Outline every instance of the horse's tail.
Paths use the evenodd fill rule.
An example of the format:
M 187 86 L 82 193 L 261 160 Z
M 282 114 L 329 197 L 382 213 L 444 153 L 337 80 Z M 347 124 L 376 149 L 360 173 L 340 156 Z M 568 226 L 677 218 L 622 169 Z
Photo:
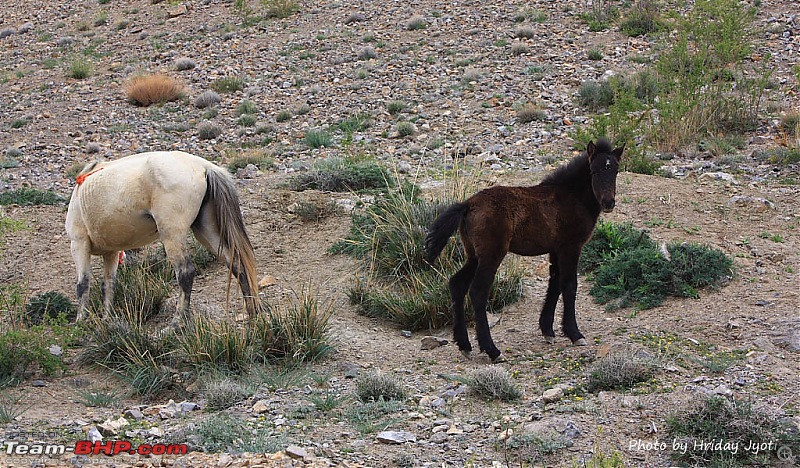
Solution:
M 469 208 L 466 203 L 456 203 L 447 208 L 444 212 L 439 215 L 428 230 L 424 245 L 425 261 L 431 265 L 441 253 L 450 238 L 460 226 Z
M 207 188 L 201 212 L 210 205 L 216 220 L 219 236 L 219 251 L 217 255 L 225 251 L 229 252 L 231 265 L 231 270 L 237 273 L 249 314 L 259 313 L 262 305 L 258 299 L 258 285 L 256 263 L 253 247 L 246 231 L 236 188 L 232 178 L 224 169 L 211 165 L 206 171 Z M 245 291 L 246 285 L 250 291 Z

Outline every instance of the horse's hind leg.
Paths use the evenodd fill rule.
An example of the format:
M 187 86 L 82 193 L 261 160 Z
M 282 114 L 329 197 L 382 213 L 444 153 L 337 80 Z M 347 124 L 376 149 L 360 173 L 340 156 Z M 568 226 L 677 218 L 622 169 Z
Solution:
M 453 275 L 449 281 L 449 285 L 452 301 L 452 310 L 454 319 L 453 332 L 454 339 L 460 350 L 465 356 L 470 357 L 472 347 L 468 337 L 467 325 L 465 315 L 464 307 L 465 297 L 471 285 L 478 263 L 476 257 L 470 256 L 465 264 L 457 273 Z
M 91 256 L 88 241 L 79 241 L 73 240 L 70 247 L 71 253 L 76 266 L 77 278 L 76 292 L 79 307 L 76 319 L 76 322 L 83 320 L 86 315 L 90 284 L 91 274 Z
M 104 277 L 102 285 L 103 300 L 104 310 L 107 315 L 111 312 L 113 305 L 116 281 L 120 252 L 118 251 L 113 251 L 103 255 L 104 271 Z
M 540 314 L 539 323 L 540 329 L 544 337 L 545 341 L 551 344 L 555 342 L 555 333 L 553 329 L 554 317 L 559 295 L 561 294 L 560 277 L 558 263 L 558 258 L 556 254 L 550 254 L 549 278 L 547 291 L 542 310 Z
M 573 344 L 582 346 L 587 344 L 585 337 L 579 330 L 576 320 L 576 315 L 575 306 L 577 290 L 577 266 L 580 253 L 572 255 L 559 255 L 559 264 L 560 282 L 564 306 L 564 311 L 562 321 L 562 330 L 571 340 Z
M 192 288 L 196 270 L 191 260 L 186 244 L 186 231 L 166 237 L 162 234 L 162 241 L 164 245 L 166 254 L 168 259 L 173 266 L 180 289 L 176 314 L 173 320 L 175 325 L 182 314 L 188 314 L 190 310 L 190 301 Z
M 487 353 L 492 362 L 496 362 L 501 354 L 495 345 L 491 337 L 486 311 L 486 307 L 489 295 L 494 279 L 496 272 L 504 255 L 500 255 L 488 262 L 480 260 L 470 290 L 470 297 L 475 315 L 476 325 L 476 331 L 479 344 L 481 350 Z

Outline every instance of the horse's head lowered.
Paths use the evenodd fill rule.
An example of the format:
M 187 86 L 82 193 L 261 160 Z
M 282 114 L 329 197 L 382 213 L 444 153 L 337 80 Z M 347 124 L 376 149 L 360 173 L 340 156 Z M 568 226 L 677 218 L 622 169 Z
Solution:
M 586 150 L 588 157 L 590 167 L 593 192 L 603 212 L 611 212 L 615 206 L 616 184 L 616 179 L 624 146 L 619 147 L 612 150 L 611 143 L 601 138 L 596 144 L 590 140 Z

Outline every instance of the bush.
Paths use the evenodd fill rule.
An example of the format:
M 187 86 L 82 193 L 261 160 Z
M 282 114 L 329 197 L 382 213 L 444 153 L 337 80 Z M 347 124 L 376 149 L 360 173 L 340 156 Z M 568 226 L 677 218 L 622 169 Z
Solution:
M 466 380 L 467 384 L 472 391 L 481 397 L 488 400 L 515 401 L 522 398 L 522 392 L 517 384 L 514 383 L 511 377 L 506 370 L 498 366 L 487 366 L 478 368 L 470 372 Z
M 395 185 L 394 179 L 388 171 L 371 159 L 329 158 L 316 163 L 309 172 L 292 177 L 289 182 L 289 188 L 296 191 L 313 190 L 332 191 L 337 192 L 354 191 L 354 192 L 373 189 L 384 189 Z
M 61 371 L 65 370 L 66 366 L 60 358 L 50 352 L 50 347 L 54 345 L 65 346 L 64 340 L 59 340 L 48 326 L 41 325 L 28 328 L 11 329 L 0 334 L 0 387 L 18 384 L 34 372 L 41 372 L 46 376 L 52 376 Z
M 231 173 L 236 174 L 237 170 L 244 168 L 250 164 L 255 165 L 258 169 L 262 170 L 270 168 L 274 164 L 273 158 L 269 156 L 262 150 L 245 150 L 245 151 L 238 153 L 230 158 L 226 167 Z
M 293 0 L 261 0 L 262 5 L 265 7 L 265 17 L 270 18 L 277 18 L 281 19 L 286 18 L 298 12 L 300 8 L 298 3 Z
M 414 135 L 416 132 L 416 128 L 413 123 L 407 121 L 403 121 L 396 124 L 397 133 L 400 137 L 404 137 Z
M 587 259 L 580 264 L 584 271 L 594 265 L 598 265 L 593 274 L 594 283 L 589 292 L 598 303 L 605 304 L 611 303 L 609 307 L 625 307 L 632 304 L 641 309 L 651 308 L 661 304 L 667 296 L 698 298 L 698 289 L 718 286 L 733 275 L 733 261 L 721 251 L 702 245 L 683 243 L 673 243 L 665 246 L 666 253 L 658 249 L 644 232 L 637 234 L 628 226 L 617 228 L 600 225 L 597 242 L 593 238 L 588 244 Z M 607 247 L 597 247 L 606 241 Z
M 620 23 L 619 27 L 621 32 L 627 36 L 632 37 L 642 36 L 650 33 L 657 32 L 665 28 L 665 26 L 659 16 L 656 3 L 651 0 L 639 0 Z
M 204 389 L 204 393 L 207 403 L 207 407 L 211 410 L 216 411 L 225 410 L 250 397 L 251 394 L 245 386 L 231 379 L 226 378 L 219 380 L 214 380 L 206 384 Z
M 520 123 L 527 123 L 535 121 L 540 121 L 546 119 L 546 112 L 537 105 L 532 103 L 527 103 L 520 106 L 516 109 L 516 113 L 517 119 Z
M 218 124 L 208 121 L 200 123 L 197 129 L 198 133 L 198 137 L 203 140 L 214 139 L 218 137 L 222 134 L 222 128 Z
M 153 336 L 146 332 L 143 324 L 140 320 L 141 312 L 133 309 L 117 309 L 111 316 L 102 318 L 95 315 L 90 316 L 85 326 L 89 343 L 84 348 L 78 359 L 81 364 L 99 367 L 116 375 L 128 383 L 136 394 L 147 396 L 159 393 L 173 386 L 171 367 L 174 365 L 176 347 L 173 334 L 167 333 L 160 336 Z
M 786 446 L 792 454 L 800 453 L 800 435 L 796 429 L 785 423 L 772 411 L 765 408 L 758 408 L 745 401 L 728 399 L 718 396 L 708 396 L 699 399 L 687 410 L 679 410 L 669 414 L 666 421 L 668 434 L 686 444 L 689 449 L 685 451 L 677 450 L 672 451 L 672 456 L 684 463 L 688 463 L 697 466 L 736 466 L 745 464 L 750 465 L 769 466 L 779 462 L 775 448 Z M 721 441 L 738 447 L 742 450 L 718 450 L 704 445 L 712 442 Z M 760 451 L 744 450 L 752 444 L 773 447 L 773 449 Z
M 237 326 L 229 321 L 214 321 L 198 313 L 193 313 L 188 319 L 187 323 L 176 332 L 178 345 L 183 352 L 183 359 L 197 369 L 209 368 L 224 371 L 239 372 L 253 362 L 252 343 L 248 330 Z
M 196 66 L 195 62 L 191 58 L 181 57 L 176 60 L 175 63 L 176 70 L 181 71 L 193 70 Z
M 427 22 L 423 16 L 419 15 L 414 15 L 405 23 L 405 30 L 416 30 L 425 29 L 427 26 Z
M 392 115 L 396 115 L 406 110 L 408 104 L 404 101 L 398 100 L 394 100 L 387 103 L 386 107 L 388 112 Z
M 645 354 L 636 354 L 629 352 L 616 352 L 608 355 L 595 362 L 589 373 L 588 390 L 592 392 L 603 390 L 628 389 L 638 383 L 650 380 L 659 370 L 659 363 L 653 358 Z
M 244 100 L 240 102 L 235 111 L 235 115 L 240 116 L 247 114 L 256 114 L 258 111 L 258 107 L 253 101 L 249 100 Z
M 77 308 L 73 302 L 65 295 L 56 291 L 49 291 L 32 298 L 26 306 L 25 315 L 27 325 L 37 325 L 42 324 L 45 319 L 57 319 L 60 317 L 68 323 L 74 322 L 77 314 Z
M 329 147 L 332 146 L 333 141 L 331 135 L 323 130 L 308 130 L 305 134 L 303 140 L 306 145 L 311 148 Z
M 216 92 L 212 90 L 208 90 L 197 96 L 194 102 L 194 105 L 199 108 L 206 108 L 211 107 L 217 104 L 221 101 L 220 95 Z
M 149 75 L 141 75 L 131 78 L 125 86 L 125 89 L 128 100 L 132 103 L 141 106 L 148 106 L 152 104 L 172 101 L 178 99 L 183 96 L 183 87 L 171 77 L 160 74 L 153 74 Z
M 240 91 L 244 88 L 245 81 L 243 78 L 236 76 L 230 76 L 228 77 L 223 77 L 216 80 L 211 86 L 215 91 L 222 93 L 229 93 L 233 92 Z
M 356 394 L 360 401 L 365 403 L 379 401 L 403 400 L 406 396 L 406 392 L 401 384 L 391 375 L 380 372 L 370 372 L 359 376 L 356 380 Z
M 252 337 L 255 357 L 264 361 L 279 359 L 295 362 L 315 361 L 329 354 L 333 349 L 330 333 L 330 321 L 334 309 L 330 303 L 321 303 L 310 287 L 288 297 L 278 307 L 271 307 L 263 314 L 256 318 L 252 325 Z
M 584 246 L 581 255 L 579 265 L 579 272 L 584 273 L 591 272 L 611 260 L 622 252 L 633 250 L 642 247 L 653 249 L 657 247 L 645 230 L 637 230 L 631 222 L 621 224 L 601 220 L 597 224 L 592 237 Z
M 66 200 L 55 192 L 23 187 L 18 189 L 5 191 L 0 192 L 0 205 L 10 205 L 14 204 L 24 206 L 53 205 L 63 204 Z
M 84 59 L 76 59 L 71 63 L 66 75 L 70 78 L 77 79 L 81 80 L 87 78 L 91 75 L 92 69 L 92 64 Z

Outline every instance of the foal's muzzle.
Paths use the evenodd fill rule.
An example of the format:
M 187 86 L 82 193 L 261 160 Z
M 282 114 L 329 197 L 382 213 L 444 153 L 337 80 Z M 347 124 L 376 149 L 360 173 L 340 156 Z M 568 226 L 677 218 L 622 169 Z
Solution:
M 601 207 L 603 211 L 603 212 L 607 213 L 612 212 L 614 207 L 615 207 L 615 199 L 611 198 L 612 199 L 607 199 L 602 201 Z

